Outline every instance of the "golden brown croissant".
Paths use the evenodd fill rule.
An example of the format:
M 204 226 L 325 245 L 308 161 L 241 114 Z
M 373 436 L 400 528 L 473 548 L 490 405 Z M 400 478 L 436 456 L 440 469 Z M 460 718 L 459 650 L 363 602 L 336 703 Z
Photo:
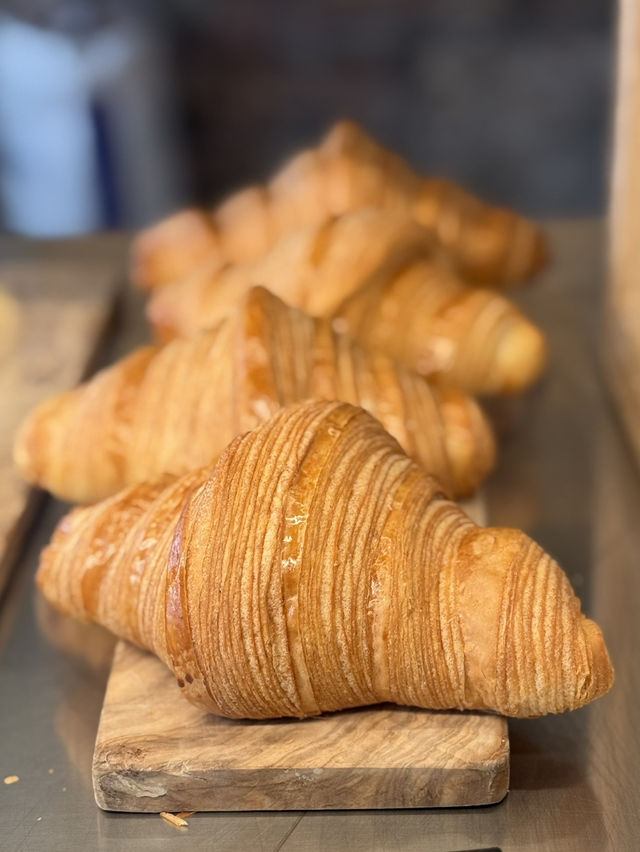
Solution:
M 495 449 L 490 426 L 474 400 L 458 392 L 432 388 L 424 379 L 399 367 L 385 356 L 368 353 L 343 336 L 335 334 L 326 320 L 315 320 L 288 306 L 264 289 L 256 287 L 233 317 L 192 339 L 177 340 L 163 348 L 143 347 L 77 389 L 54 398 L 35 409 L 17 437 L 15 459 L 24 476 L 66 499 L 81 502 L 97 500 L 127 485 L 153 478 L 164 472 L 180 474 L 213 460 L 235 436 L 259 424 L 284 405 L 310 398 L 340 399 L 362 405 L 372 412 L 426 470 L 439 476 L 449 493 L 469 495 L 494 465 Z
M 384 213 L 374 208 L 365 208 L 283 236 L 266 255 L 255 263 L 219 266 L 214 263 L 202 267 L 187 279 L 156 290 L 151 294 L 147 308 L 147 315 L 159 339 L 166 340 L 178 335 L 185 336 L 231 314 L 248 289 L 255 285 L 265 286 L 285 301 L 314 316 L 331 316 L 343 301 L 364 285 L 375 274 L 388 269 L 390 274 L 396 265 L 427 257 L 442 264 L 442 253 L 425 230 L 405 217 Z M 442 275 L 450 277 L 445 260 Z
M 421 707 L 487 709 L 514 716 L 533 716 L 576 708 L 606 693 L 614 676 L 600 628 L 583 615 L 565 574 L 551 558 L 521 531 L 478 527 L 440 493 L 438 483 L 407 458 L 381 425 L 364 411 L 342 403 L 311 402 L 287 408 L 255 430 L 236 439 L 215 464 L 166 483 L 135 486 L 98 505 L 73 511 L 62 521 L 42 558 L 37 581 L 49 600 L 65 612 L 100 622 L 118 635 L 154 652 L 171 668 L 186 697 L 208 711 L 231 717 L 309 716 L 327 711 L 388 701 Z
M 455 276 L 444 273 L 428 259 L 395 268 L 390 277 L 384 269 L 337 308 L 332 322 L 336 330 L 348 334 L 368 349 L 383 351 L 405 366 L 442 384 L 483 396 L 513 394 L 529 388 L 540 376 L 546 366 L 547 347 L 544 335 L 512 302 L 490 290 L 466 287 Z
M 439 381 L 479 395 L 522 391 L 538 377 L 546 362 L 546 347 L 543 335 L 511 302 L 492 290 L 468 287 L 442 263 L 438 252 L 416 223 L 369 208 L 339 217 L 319 227 L 299 231 L 282 239 L 264 259 L 253 265 L 203 269 L 185 281 L 162 288 L 152 295 L 147 313 L 160 339 L 190 334 L 230 314 L 252 284 L 263 284 L 288 302 L 314 315 L 333 316 L 338 328 L 348 332 L 365 345 L 388 352 L 415 371 L 437 377 Z
M 451 182 L 443 179 L 425 179 L 414 172 L 401 158 L 382 147 L 353 122 L 345 121 L 336 124 L 318 148 L 300 152 L 265 186 L 250 187 L 235 194 L 213 211 L 185 210 L 140 233 L 133 244 L 131 262 L 133 279 L 142 287 L 150 289 L 186 277 L 207 259 L 222 263 L 252 263 L 267 252 L 283 234 L 302 227 L 318 225 L 330 217 L 370 206 L 411 218 L 428 229 L 447 250 L 460 274 L 470 281 L 504 288 L 531 276 L 543 266 L 547 257 L 544 241 L 536 225 L 508 210 L 487 205 Z

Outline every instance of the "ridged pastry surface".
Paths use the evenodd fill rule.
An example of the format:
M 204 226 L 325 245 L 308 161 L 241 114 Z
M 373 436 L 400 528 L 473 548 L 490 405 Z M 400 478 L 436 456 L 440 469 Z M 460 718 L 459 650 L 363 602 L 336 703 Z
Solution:
M 98 620 L 114 632 L 157 653 L 170 666 L 185 697 L 209 711 L 231 717 L 311 716 L 320 712 L 387 701 L 430 708 L 476 708 L 524 717 L 576 708 L 609 690 L 614 675 L 599 628 L 581 614 L 579 603 L 559 566 L 522 532 L 476 526 L 456 506 L 443 497 L 438 483 L 419 469 L 369 414 L 348 404 L 313 402 L 287 408 L 258 428 L 233 441 L 216 464 L 170 482 L 135 487 L 98 506 L 75 510 L 62 521 L 41 561 L 38 582 L 48 599 L 66 612 Z
M 97 375 L 87 383 L 36 408 L 18 434 L 14 458 L 25 477 L 67 499 L 84 502 L 103 498 L 129 484 L 155 478 L 164 473 L 181 474 L 214 460 L 235 436 L 262 423 L 282 407 L 308 399 L 344 400 L 368 409 L 397 438 L 409 454 L 440 479 L 447 491 L 459 496 L 472 493 L 494 465 L 495 447 L 490 425 L 475 401 L 462 393 L 437 389 L 381 354 L 370 353 L 334 331 L 327 320 L 315 320 L 287 306 L 264 289 L 253 289 L 235 316 L 192 338 L 177 340 L 162 348 L 144 347 Z

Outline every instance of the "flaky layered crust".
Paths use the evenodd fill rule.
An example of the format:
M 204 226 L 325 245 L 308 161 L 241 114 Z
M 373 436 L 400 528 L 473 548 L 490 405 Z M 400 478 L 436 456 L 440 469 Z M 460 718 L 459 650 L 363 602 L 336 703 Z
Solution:
M 170 666 L 185 697 L 209 711 L 231 717 L 302 716 L 385 701 L 424 707 L 485 709 L 516 716 L 532 716 L 576 708 L 608 691 L 614 676 L 599 628 L 583 616 L 568 581 L 558 565 L 522 532 L 502 529 L 480 529 L 440 493 L 439 485 L 404 455 L 394 440 L 364 411 L 342 403 L 309 403 L 289 408 L 231 444 L 216 465 L 155 486 L 137 486 L 97 506 L 75 510 L 62 521 L 42 559 L 37 581 L 49 600 L 68 613 L 99 621 L 117 634 L 155 652 Z
M 458 391 L 435 388 L 382 355 L 366 352 L 344 336 L 336 334 L 328 321 L 313 319 L 289 307 L 262 288 L 253 289 L 235 316 L 191 339 L 177 340 L 163 348 L 143 347 L 73 391 L 60 395 L 35 409 L 17 436 L 15 459 L 24 476 L 68 500 L 87 502 L 102 498 L 132 483 L 153 479 L 165 472 L 181 474 L 215 459 L 235 436 L 256 426 L 284 406 L 307 399 L 339 399 L 361 405 L 374 414 L 426 470 L 438 476 L 449 494 L 469 495 L 493 467 L 495 448 L 489 423 L 474 400 Z

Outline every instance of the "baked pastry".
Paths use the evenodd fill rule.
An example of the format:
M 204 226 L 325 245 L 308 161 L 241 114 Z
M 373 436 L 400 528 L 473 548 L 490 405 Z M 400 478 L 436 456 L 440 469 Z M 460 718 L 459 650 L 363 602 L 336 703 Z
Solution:
M 421 177 L 398 156 L 383 148 L 351 120 L 337 123 L 317 148 L 303 151 L 287 163 L 266 186 L 257 186 L 238 191 L 213 211 L 186 209 L 141 232 L 132 243 L 131 276 L 140 287 L 151 289 L 184 278 L 205 262 L 250 264 L 265 254 L 282 235 L 304 226 L 316 226 L 331 217 L 369 206 L 411 218 L 430 231 L 447 251 L 461 276 L 472 282 L 499 287 L 509 287 L 535 274 L 546 262 L 546 247 L 538 227 L 511 211 L 486 204 L 448 180 Z
M 374 208 L 365 208 L 324 222 L 286 234 L 258 262 L 247 264 L 232 264 L 222 267 L 215 263 L 202 266 L 188 278 L 155 290 L 151 293 L 147 306 L 147 315 L 158 339 L 165 341 L 176 336 L 186 336 L 229 315 L 252 286 L 265 286 L 286 302 L 314 316 L 331 316 L 345 300 L 361 288 L 376 274 L 391 276 L 397 265 L 430 258 L 445 281 L 452 276 L 446 258 L 433 239 L 423 228 L 405 217 L 382 212 Z
M 147 312 L 160 340 L 190 334 L 230 314 L 252 284 L 263 284 L 288 302 L 312 314 L 333 318 L 337 328 L 350 334 L 366 346 L 386 352 L 411 369 L 470 393 L 486 395 L 519 392 L 536 380 L 546 364 L 546 344 L 542 332 L 510 301 L 493 290 L 469 287 L 447 267 L 433 241 L 426 238 L 421 227 L 401 217 L 386 214 L 369 208 L 287 236 L 261 261 L 250 266 L 205 267 L 185 281 L 162 288 L 152 295 Z
M 135 486 L 100 504 L 72 511 L 60 524 L 42 556 L 37 581 L 47 598 L 66 613 L 101 623 L 120 636 L 156 653 L 172 670 L 185 697 L 207 711 L 234 718 L 299 717 L 387 701 L 428 708 L 478 709 L 525 717 L 577 708 L 607 692 L 614 674 L 599 627 L 580 613 L 580 605 L 560 567 L 524 533 L 510 529 L 476 527 L 455 504 L 443 498 L 438 483 L 410 461 L 377 421 L 360 409 L 338 402 L 311 402 L 287 408 L 253 431 L 235 439 L 216 463 L 176 479 Z
M 426 470 L 438 475 L 448 493 L 469 495 L 493 467 L 495 448 L 490 426 L 475 400 L 457 391 L 433 388 L 422 378 L 399 367 L 384 355 L 369 353 L 331 329 L 329 321 L 315 320 L 290 307 L 261 287 L 251 291 L 233 317 L 191 339 L 176 340 L 165 347 L 142 347 L 76 389 L 51 399 L 34 410 L 17 436 L 14 455 L 22 475 L 67 500 L 85 502 L 100 499 L 132 483 L 155 478 L 165 472 L 180 474 L 212 461 L 236 435 L 254 427 L 284 406 L 309 398 L 340 399 L 363 405 L 376 416 Z

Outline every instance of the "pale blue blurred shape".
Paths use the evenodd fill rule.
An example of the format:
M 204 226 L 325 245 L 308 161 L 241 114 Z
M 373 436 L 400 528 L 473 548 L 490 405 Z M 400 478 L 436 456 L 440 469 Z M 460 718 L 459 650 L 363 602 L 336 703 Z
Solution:
M 6 15 L 0 15 L 0 191 L 5 223 L 9 229 L 32 236 L 57 236 L 84 232 L 99 227 L 101 221 L 99 188 L 90 107 L 90 98 L 80 51 L 71 40 L 60 34 L 36 28 Z

